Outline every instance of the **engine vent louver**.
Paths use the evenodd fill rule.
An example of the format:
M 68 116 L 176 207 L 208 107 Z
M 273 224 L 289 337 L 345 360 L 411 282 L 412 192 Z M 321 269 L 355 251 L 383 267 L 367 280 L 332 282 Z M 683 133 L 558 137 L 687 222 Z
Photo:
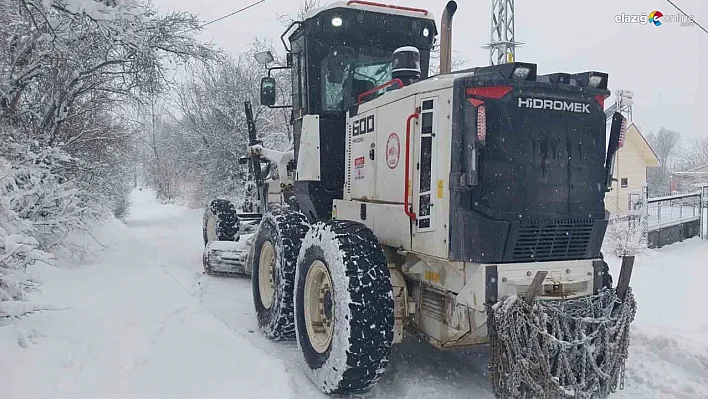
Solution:
M 521 222 L 513 247 L 512 256 L 512 261 L 536 261 L 581 259 L 586 256 L 593 232 L 593 221 L 584 219 L 571 219 L 543 222 Z
M 441 295 L 433 291 L 428 290 L 424 288 L 423 289 L 421 300 L 421 311 L 430 317 L 441 322 L 445 323 L 445 298 Z
M 352 124 L 347 123 L 347 127 L 348 131 L 347 133 L 346 154 L 346 180 L 345 184 L 346 188 L 348 194 L 351 194 L 351 177 L 352 169 L 351 171 L 352 157 Z

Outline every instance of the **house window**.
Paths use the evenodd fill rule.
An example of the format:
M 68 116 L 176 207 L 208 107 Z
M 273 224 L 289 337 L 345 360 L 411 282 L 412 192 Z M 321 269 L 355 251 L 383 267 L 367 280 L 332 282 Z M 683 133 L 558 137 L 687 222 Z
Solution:
M 628 178 L 622 178 L 621 181 L 621 188 L 627 188 L 628 186 Z

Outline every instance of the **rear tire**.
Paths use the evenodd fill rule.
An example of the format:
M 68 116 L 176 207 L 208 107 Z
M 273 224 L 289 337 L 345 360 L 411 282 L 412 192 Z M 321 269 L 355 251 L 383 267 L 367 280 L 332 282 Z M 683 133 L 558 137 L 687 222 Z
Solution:
M 297 258 L 302 241 L 309 228 L 306 217 L 296 212 L 274 208 L 264 216 L 257 231 L 252 253 L 250 257 L 252 290 L 258 325 L 266 337 L 273 340 L 282 340 L 293 339 L 295 335 L 293 308 L 293 291 Z
M 212 201 L 206 209 L 203 218 L 203 234 L 204 244 L 214 241 L 238 241 L 240 224 L 237 207 L 231 201 L 220 199 Z
M 349 394 L 365 392 L 375 385 L 383 375 L 388 364 L 392 346 L 394 325 L 394 306 L 390 273 L 385 255 L 375 235 L 364 225 L 354 222 L 333 220 L 313 225 L 304 240 L 298 258 L 295 288 L 295 320 L 298 344 L 303 354 L 307 373 L 311 380 L 326 394 Z

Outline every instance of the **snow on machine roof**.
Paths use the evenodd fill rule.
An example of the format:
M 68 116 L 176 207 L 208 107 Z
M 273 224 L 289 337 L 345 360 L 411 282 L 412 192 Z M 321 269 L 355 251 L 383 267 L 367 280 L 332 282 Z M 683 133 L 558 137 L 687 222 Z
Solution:
M 373 12 L 382 13 L 427 19 L 435 21 L 434 15 L 425 9 L 414 8 L 410 7 L 386 4 L 369 1 L 359 0 L 352 0 L 348 1 L 337 1 L 309 11 L 305 14 L 303 19 L 306 20 L 314 17 L 323 11 L 340 8 L 350 8 L 364 10 Z

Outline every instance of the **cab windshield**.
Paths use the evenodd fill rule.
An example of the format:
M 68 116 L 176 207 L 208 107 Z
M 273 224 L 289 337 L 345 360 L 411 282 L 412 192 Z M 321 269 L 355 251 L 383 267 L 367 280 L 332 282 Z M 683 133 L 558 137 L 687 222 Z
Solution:
M 357 102 L 359 95 L 391 80 L 391 59 L 392 55 L 390 51 L 366 46 L 354 47 L 339 46 L 332 48 L 321 64 L 322 100 L 322 111 L 337 112 L 342 112 L 348 109 Z

